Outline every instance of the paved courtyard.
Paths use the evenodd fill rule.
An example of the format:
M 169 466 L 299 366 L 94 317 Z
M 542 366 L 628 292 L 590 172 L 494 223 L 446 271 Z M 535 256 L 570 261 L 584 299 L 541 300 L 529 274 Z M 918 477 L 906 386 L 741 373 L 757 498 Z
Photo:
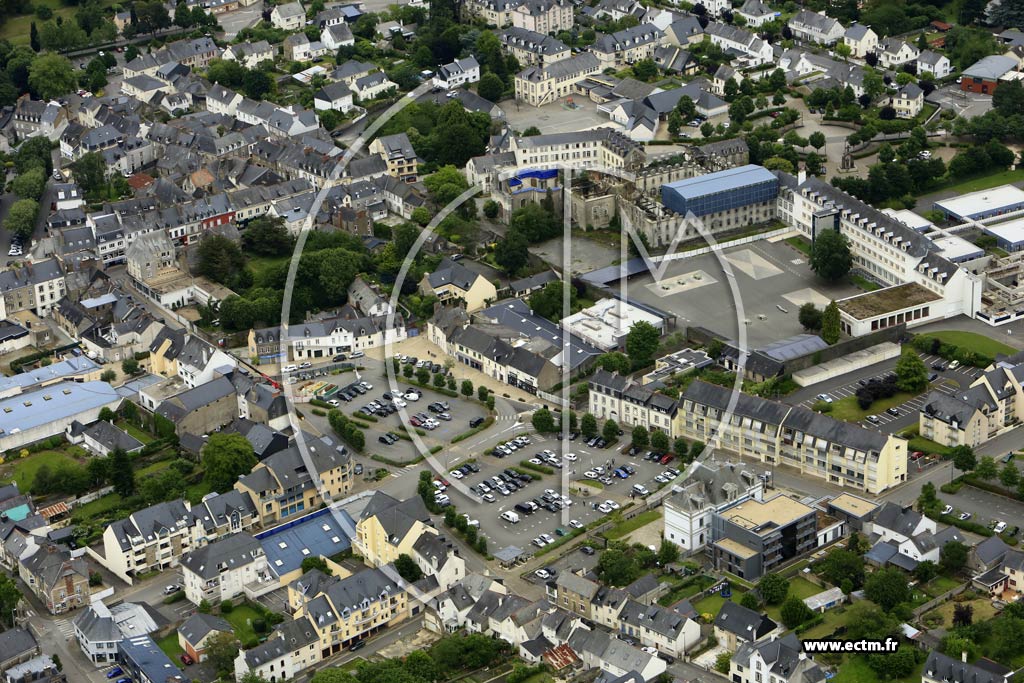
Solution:
M 544 134 L 575 132 L 603 126 L 621 128 L 609 120 L 608 116 L 597 111 L 597 104 L 582 96 L 574 96 L 573 101 L 577 108 L 568 108 L 564 99 L 539 108 L 512 100 L 507 100 L 500 103 L 501 109 L 505 112 L 508 123 L 514 130 L 522 131 L 534 125 Z
M 859 289 L 847 284 L 829 285 L 820 280 L 811 272 L 804 256 L 784 242 L 759 241 L 727 250 L 721 254 L 734 274 L 742 304 L 739 308 L 733 300 L 727 277 L 719 260 L 713 253 L 674 262 L 668 266 L 662 279 L 657 282 L 651 274 L 641 275 L 619 284 L 619 290 L 630 298 L 678 315 L 678 327 L 703 326 L 731 339 L 738 336 L 738 319 L 746 326 L 749 348 L 756 348 L 774 341 L 804 332 L 798 321 L 798 306 L 809 301 L 822 307 L 832 300 L 858 293 Z

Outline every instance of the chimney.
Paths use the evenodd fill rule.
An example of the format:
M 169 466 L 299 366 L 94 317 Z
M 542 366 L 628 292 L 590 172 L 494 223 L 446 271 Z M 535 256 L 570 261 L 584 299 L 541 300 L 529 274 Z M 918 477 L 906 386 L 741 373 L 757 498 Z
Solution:
M 806 180 L 807 179 L 807 175 L 805 170 L 800 170 L 798 173 L 798 184 L 802 185 Z
M 778 635 L 774 632 L 773 632 L 770 637 L 770 642 L 774 642 L 776 640 L 777 636 Z
M 963 663 L 967 663 L 967 653 L 966 651 L 962 651 L 962 655 L 961 658 Z

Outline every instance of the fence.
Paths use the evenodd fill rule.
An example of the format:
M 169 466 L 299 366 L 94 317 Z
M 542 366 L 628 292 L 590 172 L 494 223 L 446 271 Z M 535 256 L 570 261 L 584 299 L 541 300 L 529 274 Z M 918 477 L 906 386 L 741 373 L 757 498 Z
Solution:
M 969 582 L 965 582 L 957 587 L 927 602 L 913 610 L 914 618 L 919 618 L 924 614 L 938 606 L 948 601 L 966 590 L 969 586 Z
M 107 486 L 86 494 L 80 497 L 74 499 L 68 502 L 68 506 L 73 509 L 94 501 L 114 491 L 113 486 Z

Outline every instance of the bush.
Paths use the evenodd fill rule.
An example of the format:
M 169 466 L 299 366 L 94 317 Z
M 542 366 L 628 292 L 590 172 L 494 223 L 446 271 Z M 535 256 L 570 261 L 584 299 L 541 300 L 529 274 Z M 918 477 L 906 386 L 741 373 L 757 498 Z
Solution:
M 220 612 L 223 614 L 230 614 L 233 610 L 233 603 L 229 600 L 223 600 L 220 604 Z
M 524 460 L 520 464 L 522 468 L 528 470 L 548 475 L 554 474 L 554 470 L 549 467 L 534 464 Z
M 185 599 L 184 591 L 180 590 L 162 599 L 164 604 L 173 604 L 180 601 Z

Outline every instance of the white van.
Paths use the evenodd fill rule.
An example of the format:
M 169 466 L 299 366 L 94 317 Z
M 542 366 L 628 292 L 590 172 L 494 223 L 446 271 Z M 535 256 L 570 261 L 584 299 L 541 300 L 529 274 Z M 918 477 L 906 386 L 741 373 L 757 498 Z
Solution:
M 647 496 L 649 493 L 648 489 L 642 485 L 636 484 L 632 486 L 632 491 L 636 494 L 642 496 Z
M 519 523 L 520 519 L 519 515 L 515 512 L 511 511 L 506 511 L 501 513 L 500 517 L 506 521 L 514 524 Z
M 298 369 L 296 365 L 295 364 L 291 364 L 289 365 L 288 365 L 283 368 L 283 372 L 287 373 L 296 371 Z

